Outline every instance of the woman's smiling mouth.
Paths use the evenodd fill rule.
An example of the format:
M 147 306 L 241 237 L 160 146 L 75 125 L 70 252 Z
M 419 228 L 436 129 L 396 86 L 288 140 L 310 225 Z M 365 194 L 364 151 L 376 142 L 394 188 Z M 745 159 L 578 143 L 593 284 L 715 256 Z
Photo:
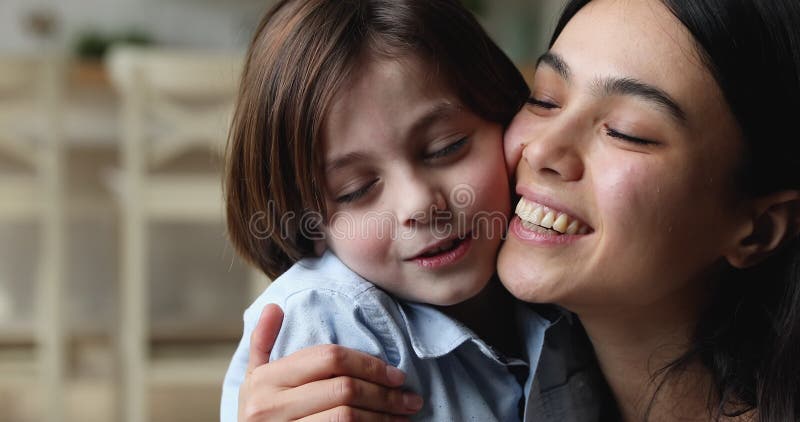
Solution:
M 573 235 L 582 235 L 590 232 L 590 227 L 575 217 L 568 214 L 528 200 L 524 198 L 520 198 L 515 211 L 516 215 L 519 216 L 522 225 L 529 230 L 535 230 L 548 229 L 562 234 Z

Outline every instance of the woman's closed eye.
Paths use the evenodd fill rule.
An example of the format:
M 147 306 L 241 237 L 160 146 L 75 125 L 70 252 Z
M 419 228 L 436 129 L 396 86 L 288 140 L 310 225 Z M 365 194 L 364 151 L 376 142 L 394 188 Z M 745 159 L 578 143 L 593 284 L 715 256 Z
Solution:
M 335 198 L 335 202 L 340 203 L 349 203 L 354 202 L 362 198 L 369 193 L 372 188 L 378 183 L 378 179 L 373 180 L 354 189 L 350 190 L 345 193 L 340 195 Z
M 616 130 L 605 125 L 604 130 L 607 135 L 613 138 L 618 139 L 630 143 L 643 146 L 652 146 L 659 145 L 659 142 L 657 142 L 642 138 L 629 135 Z
M 441 158 L 447 157 L 453 155 L 462 149 L 467 145 L 470 138 L 464 137 L 442 148 L 432 152 L 425 154 L 424 158 L 427 160 L 435 160 Z
M 540 99 L 533 97 L 529 97 L 526 102 L 531 106 L 548 110 L 554 109 L 559 107 L 558 105 L 548 100 Z

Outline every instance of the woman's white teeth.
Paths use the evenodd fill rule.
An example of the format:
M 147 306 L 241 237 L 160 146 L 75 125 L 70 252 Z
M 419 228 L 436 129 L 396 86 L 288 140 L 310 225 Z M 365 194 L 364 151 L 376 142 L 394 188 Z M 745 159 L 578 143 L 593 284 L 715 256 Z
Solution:
M 556 214 L 551 211 L 550 211 L 546 213 L 544 217 L 539 224 L 541 226 L 547 228 L 551 228 L 553 225 L 555 219 L 555 215 Z
M 571 235 L 588 233 L 589 228 L 578 220 L 566 214 L 552 210 L 542 205 L 531 202 L 521 198 L 516 208 L 516 213 L 522 221 L 525 228 L 531 229 L 536 226 L 548 228 L 563 234 L 564 233 Z
M 578 232 L 580 224 L 577 220 L 573 220 L 567 227 L 566 229 L 566 233 L 572 235 L 576 234 Z
M 560 214 L 556 219 L 552 226 L 552 229 L 557 231 L 561 233 L 565 233 L 567 228 L 568 217 L 564 214 Z
M 537 207 L 533 212 L 531 217 L 529 221 L 534 224 L 539 224 L 544 216 L 544 212 L 542 207 Z

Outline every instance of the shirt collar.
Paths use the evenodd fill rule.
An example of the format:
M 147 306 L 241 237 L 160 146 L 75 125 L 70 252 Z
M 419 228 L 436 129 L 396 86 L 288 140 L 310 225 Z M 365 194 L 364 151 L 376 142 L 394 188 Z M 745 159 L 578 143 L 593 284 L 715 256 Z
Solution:
M 467 341 L 473 342 L 483 354 L 501 364 L 522 364 L 526 363 L 517 359 L 508 359 L 502 356 L 482 340 L 470 329 L 432 306 L 410 302 L 400 302 L 400 310 L 415 354 L 421 359 L 437 358 L 452 352 Z M 522 302 L 516 302 L 515 307 L 518 326 L 525 341 L 526 359 L 538 360 L 541 345 L 545 330 L 554 322 L 541 315 L 529 305 Z

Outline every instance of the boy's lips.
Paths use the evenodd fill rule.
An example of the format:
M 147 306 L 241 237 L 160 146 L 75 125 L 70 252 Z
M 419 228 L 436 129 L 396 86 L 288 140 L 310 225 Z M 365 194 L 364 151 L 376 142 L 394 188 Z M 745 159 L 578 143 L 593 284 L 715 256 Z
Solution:
M 471 231 L 463 236 L 451 236 L 446 239 L 439 240 L 425 247 L 411 257 L 404 260 L 409 261 L 418 259 L 427 258 L 447 252 L 455 248 L 466 239 L 468 239 L 471 235 Z
M 462 260 L 466 256 L 470 249 L 472 244 L 472 236 L 468 233 L 465 237 L 459 238 L 451 238 L 436 243 L 422 250 L 420 253 L 406 261 L 412 262 L 423 268 L 431 270 L 448 266 L 456 263 Z

